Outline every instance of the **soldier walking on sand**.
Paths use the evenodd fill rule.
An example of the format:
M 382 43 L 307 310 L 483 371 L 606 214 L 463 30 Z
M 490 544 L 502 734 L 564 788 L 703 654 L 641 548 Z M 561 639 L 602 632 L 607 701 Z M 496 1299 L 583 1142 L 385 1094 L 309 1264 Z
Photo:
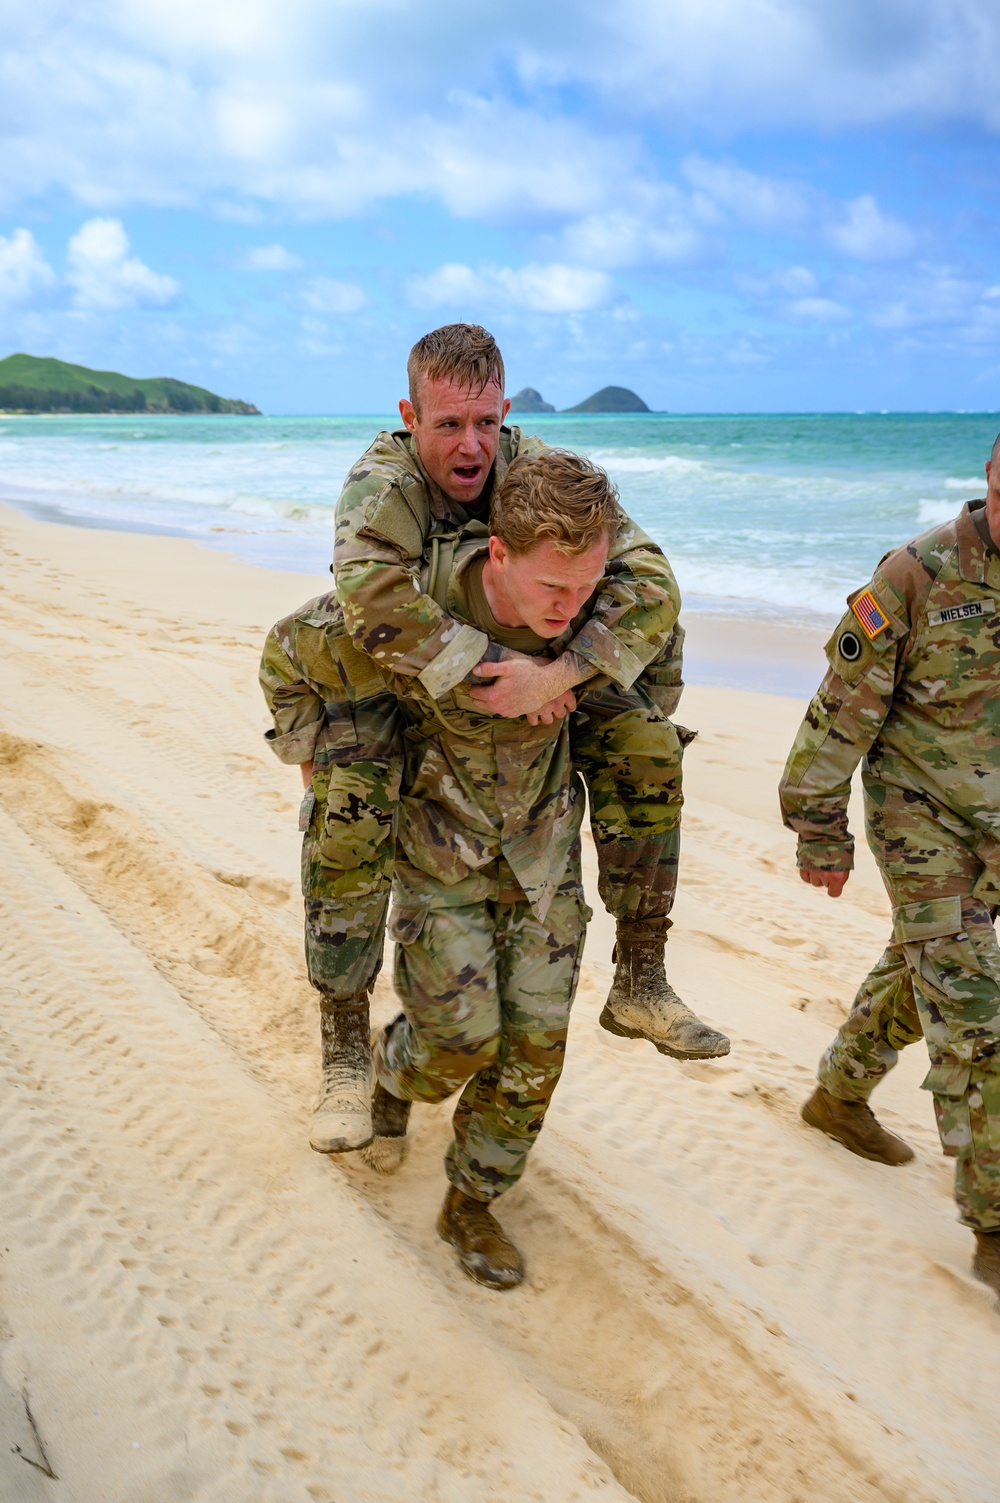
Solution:
M 1000 956 L 993 922 L 1000 899 L 1000 437 L 986 466 L 988 497 L 967 504 L 958 517 L 883 557 L 869 585 L 849 597 L 849 608 L 826 647 L 830 668 L 807 713 L 785 768 L 779 794 L 785 823 L 798 833 L 798 863 L 802 879 L 839 897 L 854 862 L 846 811 L 852 774 L 862 757 L 866 830 L 893 907 L 891 944 L 860 988 L 851 1013 L 822 1058 L 817 1089 L 801 1111 L 804 1119 L 862 1157 L 897 1166 L 913 1158 L 910 1147 L 880 1126 L 867 1104 L 872 1090 L 896 1062 L 899 1050 L 923 1036 L 932 1065 L 922 1086 L 932 1093 L 944 1153 L 956 1158 L 956 1194 L 961 1220 L 976 1236 L 973 1272 L 1000 1294 Z
M 401 1163 L 411 1102 L 440 1103 L 463 1085 L 445 1165 L 450 1187 L 437 1224 L 441 1236 L 455 1247 L 465 1272 L 490 1288 L 509 1289 L 524 1279 L 523 1257 L 489 1210 L 493 1201 L 520 1177 L 561 1072 L 587 917 L 579 866 L 583 789 L 572 767 L 569 722 L 556 716 L 507 718 L 480 707 L 481 690 L 461 681 L 432 693 L 419 676 L 396 674 L 389 679 L 406 730 L 390 935 L 396 942 L 395 987 L 405 1010 L 374 1040 L 376 1165 L 385 1172 Z M 614 491 L 603 471 L 576 456 L 550 451 L 514 459 L 494 494 L 489 530 L 480 524 L 467 528 L 447 565 L 447 599 L 457 621 L 543 664 L 553 661 L 551 643 L 569 629 L 581 629 L 584 607 L 603 578 L 621 520 Z M 299 668 L 287 626 L 289 667 Z
M 677 879 L 681 803 L 681 738 L 669 719 L 681 694 L 681 631 L 677 585 L 662 550 L 621 513 L 608 567 L 579 626 L 554 637 L 558 650 L 544 661 L 457 617 L 448 593 L 450 562 L 468 527 L 484 528 L 492 497 L 515 457 L 545 454 L 546 445 L 505 426 L 504 365 L 493 337 L 476 325 L 449 325 L 418 340 L 408 362 L 410 396 L 399 404 L 404 430 L 380 434 L 348 475 L 337 509 L 335 572 L 342 619 L 328 602 L 311 620 L 301 615 L 293 625 L 305 679 L 328 686 L 325 703 L 287 668 L 288 633 L 269 638 L 261 678 L 276 721 L 271 746 L 282 760 L 300 763 L 313 798 L 303 807 L 307 969 L 320 997 L 323 1076 L 309 1138 L 319 1152 L 348 1151 L 373 1137 L 366 1057 L 368 997 L 380 967 L 394 852 L 394 825 L 402 758 L 396 695 L 388 684 L 400 680 L 438 702 L 460 683 L 490 677 L 472 696 L 479 709 L 525 725 L 572 715 L 572 753 L 588 787 L 602 901 L 617 919 L 616 973 L 600 1023 L 611 1032 L 648 1039 L 663 1053 L 687 1060 L 727 1054 L 730 1041 L 693 1014 L 666 980 L 663 955 Z

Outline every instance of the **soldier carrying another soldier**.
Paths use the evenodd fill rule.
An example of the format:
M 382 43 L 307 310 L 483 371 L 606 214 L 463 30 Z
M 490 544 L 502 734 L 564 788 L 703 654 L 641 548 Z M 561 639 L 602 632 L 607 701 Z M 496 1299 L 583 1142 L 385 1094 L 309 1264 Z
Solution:
M 401 1162 L 411 1102 L 440 1102 L 462 1086 L 446 1161 L 449 1188 L 437 1225 L 471 1277 L 493 1289 L 510 1289 L 524 1278 L 523 1257 L 489 1210 L 493 1201 L 520 1177 L 561 1072 L 587 917 L 579 866 L 583 788 L 572 766 L 569 721 L 553 714 L 527 719 L 498 715 L 479 706 L 481 691 L 460 680 L 429 688 L 420 674 L 388 676 L 406 733 L 390 935 L 396 942 L 395 987 L 405 1010 L 374 1039 L 376 1164 L 385 1171 Z M 603 471 L 574 455 L 547 451 L 514 459 L 494 492 L 490 526 L 469 526 L 448 561 L 445 594 L 455 620 L 540 662 L 550 661 L 551 640 L 584 625 L 583 609 L 603 578 L 621 521 L 615 493 Z M 295 652 L 299 635 L 310 651 L 311 623 L 338 603 L 326 596 L 278 627 L 289 672 L 308 673 Z
M 809 708 L 786 765 L 779 793 L 785 823 L 798 833 L 798 863 L 802 879 L 839 897 L 854 862 L 846 815 L 852 774 L 862 758 L 866 830 L 894 910 L 890 945 L 860 988 L 851 1013 L 822 1058 L 817 1089 L 801 1111 L 805 1120 L 865 1158 L 897 1166 L 914 1157 L 907 1144 L 881 1127 L 867 1105 L 871 1092 L 896 1062 L 899 1050 L 923 1036 L 932 1065 L 922 1086 L 932 1093 L 943 1152 L 956 1158 L 956 1193 L 961 1221 L 975 1232 L 974 1274 L 1000 1294 L 1000 955 L 993 923 L 1000 899 L 1000 437 L 987 464 L 987 500 L 968 503 L 959 516 L 884 556 L 869 586 L 849 597 L 849 608 L 826 647 L 830 668 Z
M 667 983 L 662 959 L 677 878 L 681 800 L 681 740 L 669 720 L 681 693 L 681 638 L 677 584 L 662 551 L 620 512 L 607 567 L 583 616 L 571 627 L 550 614 L 545 656 L 525 651 L 458 615 L 449 595 L 450 563 L 470 526 L 482 532 L 490 505 L 513 459 L 546 454 L 546 445 L 504 425 L 503 362 L 493 338 L 478 326 L 450 325 L 419 340 L 409 359 L 410 397 L 399 404 L 405 431 L 381 434 L 348 476 L 338 505 L 335 577 L 342 619 L 332 601 L 275 629 L 266 648 L 260 677 L 276 721 L 270 744 L 282 760 L 300 763 L 314 799 L 306 802 L 303 866 L 307 968 L 320 997 L 323 1078 L 309 1134 L 312 1147 L 329 1153 L 361 1147 L 372 1138 L 366 1055 L 368 996 L 379 970 L 395 847 L 394 827 L 403 755 L 396 698 L 400 679 L 438 703 L 463 683 L 472 684 L 471 700 L 482 713 L 506 718 L 522 729 L 572 714 L 572 755 L 588 786 L 602 900 L 617 919 L 616 972 L 601 1023 L 612 1032 L 649 1039 L 662 1052 L 681 1058 L 712 1058 L 729 1052 L 729 1040 L 697 1018 Z M 295 635 L 302 674 L 288 670 L 289 630 Z

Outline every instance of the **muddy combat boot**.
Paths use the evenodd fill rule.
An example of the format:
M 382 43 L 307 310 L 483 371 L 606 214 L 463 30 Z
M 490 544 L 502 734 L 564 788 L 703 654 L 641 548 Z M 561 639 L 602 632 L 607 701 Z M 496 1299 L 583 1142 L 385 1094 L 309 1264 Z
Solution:
M 388 1175 L 399 1169 L 406 1154 L 408 1122 L 412 1103 L 394 1096 L 382 1086 L 373 1068 L 373 1087 L 371 1108 L 373 1139 L 361 1152 L 361 1158 L 373 1171 Z M 387 1041 L 394 1025 L 402 1019 L 400 1015 L 381 1032 L 382 1041 Z M 371 1033 L 371 1047 L 373 1051 L 380 1037 L 379 1031 Z
M 522 1282 L 525 1272 L 524 1261 L 519 1251 L 490 1212 L 487 1204 L 466 1195 L 455 1187 L 450 1187 L 438 1218 L 437 1229 L 441 1238 L 455 1248 L 463 1268 L 474 1281 L 499 1292 L 515 1287 Z
M 840 1142 L 845 1148 L 863 1158 L 893 1166 L 898 1166 L 913 1160 L 914 1152 L 903 1140 L 880 1125 L 866 1102 L 852 1102 L 835 1097 L 819 1085 L 807 1102 L 802 1106 L 800 1115 L 806 1123 Z
M 976 1249 L 972 1266 L 974 1276 L 989 1287 L 1000 1297 L 1000 1230 L 988 1232 L 975 1230 L 974 1234 L 976 1241 Z
M 663 918 L 619 923 L 613 957 L 617 967 L 610 992 L 599 1020 L 601 1026 L 615 1035 L 649 1040 L 661 1053 L 682 1060 L 708 1059 L 728 1055 L 731 1043 L 726 1036 L 700 1020 L 678 996 L 666 979 L 664 965 L 664 946 L 669 922 Z
M 336 1000 L 321 991 L 320 1001 L 322 1077 L 311 1120 L 309 1140 L 312 1149 L 324 1153 L 341 1153 L 361 1148 L 372 1141 L 371 1098 L 371 1059 L 367 994 L 345 1000 Z

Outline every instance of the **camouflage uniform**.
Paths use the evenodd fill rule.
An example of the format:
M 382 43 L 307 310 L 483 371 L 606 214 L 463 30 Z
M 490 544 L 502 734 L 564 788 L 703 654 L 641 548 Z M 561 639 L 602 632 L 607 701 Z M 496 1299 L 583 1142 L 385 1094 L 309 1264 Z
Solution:
M 680 698 L 683 631 L 678 620 L 680 597 L 671 569 L 658 547 L 626 518 L 612 546 L 604 582 L 589 610 L 550 646 L 555 657 L 568 648 L 593 666 L 595 679 L 579 691 L 580 707 L 572 722 L 573 754 L 589 786 L 602 899 L 617 918 L 628 921 L 660 920 L 666 929 L 676 886 L 681 805 L 681 743 L 669 719 Z M 469 526 L 483 523 L 444 495 L 422 468 L 410 434 L 381 434 L 348 476 L 337 508 L 336 581 L 356 662 L 369 677 L 373 661 L 388 674 L 418 683 L 434 701 L 459 684 L 484 657 L 491 636 L 457 617 L 437 599 L 457 540 Z M 504 427 L 491 483 L 500 483 L 513 456 L 545 452 L 544 443 Z M 335 783 L 329 784 L 328 804 L 340 798 L 345 835 L 351 806 Z M 343 900 L 335 921 L 348 929 L 367 928 L 366 920 L 357 925 Z M 376 797 L 381 800 L 386 778 L 379 769 Z M 357 794 L 353 780 L 345 793 Z
M 488 1202 L 519 1179 L 561 1072 L 587 917 L 581 882 L 579 837 L 584 792 L 572 768 L 569 727 L 565 722 L 531 727 L 526 720 L 484 714 L 476 709 L 464 683 L 433 696 L 418 677 L 395 676 L 406 743 L 390 933 L 397 943 L 394 982 L 405 1012 L 375 1049 L 375 1068 L 382 1086 L 398 1099 L 439 1103 L 467 1081 L 456 1109 L 446 1168 L 451 1184 L 475 1199 Z M 456 618 L 523 652 L 549 652 L 549 644 L 526 629 L 510 631 L 496 624 L 478 582 L 487 549 L 484 528 L 463 540 L 451 570 L 446 599 Z
M 344 614 L 333 595 L 320 598 L 273 629 L 265 649 L 260 679 L 276 724 L 267 737 L 276 756 L 291 764 L 317 760 L 313 799 L 304 800 L 303 890 L 307 908 L 306 949 L 310 979 L 334 996 L 345 998 L 370 989 L 378 973 L 393 860 L 392 813 L 398 792 L 403 747 L 392 739 L 395 707 L 385 691 L 391 674 L 418 679 L 432 696 L 458 683 L 485 654 L 488 634 L 453 617 L 436 601 L 458 538 L 475 521 L 464 507 L 446 498 L 423 471 L 408 433 L 382 433 L 348 476 L 338 507 L 337 578 Z M 597 677 L 579 690 L 580 708 L 572 718 L 573 754 L 589 788 L 601 900 L 622 921 L 659 920 L 665 932 L 676 886 L 681 816 L 681 737 L 669 720 L 680 698 L 683 630 L 678 621 L 680 598 L 669 564 L 655 544 L 626 519 L 612 548 L 605 581 L 590 610 L 551 646 L 555 657 L 567 647 L 593 663 Z M 546 445 L 505 427 L 494 471 L 498 481 L 515 454 L 544 452 Z
M 824 1056 L 818 1078 L 830 1095 L 862 1102 L 896 1061 L 898 1050 L 923 1035 L 932 1064 L 923 1084 L 933 1095 L 943 1151 L 957 1158 L 956 1193 L 963 1222 L 982 1233 L 1000 1229 L 1000 958 L 992 919 L 1000 897 L 1000 561 L 980 502 L 966 505 L 959 517 L 885 556 L 867 589 L 849 597 L 850 608 L 826 646 L 831 668 L 808 710 L 786 766 L 780 790 L 783 818 L 799 834 L 799 865 L 807 869 L 848 870 L 853 860 L 846 813 L 852 773 L 862 757 L 867 835 L 894 908 L 891 944 L 860 990 L 851 1014 Z
M 402 759 L 399 710 L 383 676 L 352 647 L 335 593 L 316 599 L 275 626 L 266 639 L 259 678 L 276 725 L 265 736 L 277 757 L 290 764 L 314 761 L 312 785 L 304 797 L 299 817 L 303 838 L 301 870 L 305 912 L 305 952 L 310 982 L 338 1002 L 370 991 L 380 967 L 391 876 Z M 327 797 L 333 780 L 334 798 Z
M 455 1115 L 455 1138 L 448 1155 L 448 1177 L 467 1195 L 486 1202 L 518 1179 L 559 1077 L 588 911 L 582 895 L 579 841 L 584 791 L 572 768 L 569 725 L 564 721 L 545 727 L 480 712 L 464 684 L 433 697 L 418 678 L 386 677 L 401 720 L 403 753 L 391 936 L 398 942 L 395 983 L 406 1010 L 374 1053 L 382 1086 L 402 1100 L 441 1101 L 468 1080 Z M 320 761 L 342 643 L 336 598 L 328 595 L 277 626 L 267 642 L 264 677 L 281 736 L 314 746 Z M 510 632 L 486 617 L 485 597 L 471 587 L 486 555 L 485 527 L 463 541 L 450 572 L 448 599 L 453 609 L 523 651 L 549 651 L 548 644 L 527 631 Z M 310 815 L 306 846 L 324 864 L 320 797 Z M 325 656 L 314 650 L 313 624 L 324 621 Z M 306 647 L 310 680 L 305 679 L 301 647 Z M 357 718 L 372 699 L 349 708 Z

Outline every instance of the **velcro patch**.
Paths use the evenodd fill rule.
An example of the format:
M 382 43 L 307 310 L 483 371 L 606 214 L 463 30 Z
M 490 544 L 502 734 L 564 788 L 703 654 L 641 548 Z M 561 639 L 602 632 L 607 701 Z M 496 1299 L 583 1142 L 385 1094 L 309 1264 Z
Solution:
M 927 623 L 933 626 L 979 617 L 991 616 L 996 613 L 996 602 L 992 599 L 982 599 L 963 603 L 952 607 L 947 607 L 928 612 Z
M 851 609 L 868 637 L 871 641 L 888 627 L 891 621 L 879 605 L 871 590 L 864 590 L 851 605 Z

